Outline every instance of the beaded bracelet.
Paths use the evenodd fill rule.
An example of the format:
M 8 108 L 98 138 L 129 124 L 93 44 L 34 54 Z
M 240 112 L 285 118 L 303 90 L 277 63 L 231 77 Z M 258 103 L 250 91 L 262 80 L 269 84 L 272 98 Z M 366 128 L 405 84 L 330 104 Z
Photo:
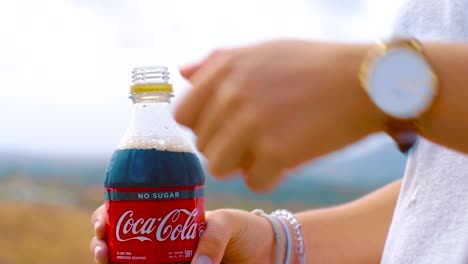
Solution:
M 302 226 L 291 212 L 283 209 L 273 211 L 272 215 L 279 216 L 277 217 L 282 218 L 289 222 L 293 229 L 296 237 L 296 252 L 299 258 L 299 260 L 300 264 L 305 264 L 305 252 L 304 239 L 302 233 Z

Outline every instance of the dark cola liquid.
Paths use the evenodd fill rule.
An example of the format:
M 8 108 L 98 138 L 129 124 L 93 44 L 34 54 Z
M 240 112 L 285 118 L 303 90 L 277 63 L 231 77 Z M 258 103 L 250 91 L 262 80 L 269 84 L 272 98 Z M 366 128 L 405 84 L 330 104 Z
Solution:
M 108 168 L 105 183 L 105 188 L 156 188 L 175 187 L 198 186 L 203 185 L 205 180 L 203 171 L 199 159 L 194 153 L 188 152 L 176 152 L 164 150 L 150 149 L 119 149 L 115 151 Z

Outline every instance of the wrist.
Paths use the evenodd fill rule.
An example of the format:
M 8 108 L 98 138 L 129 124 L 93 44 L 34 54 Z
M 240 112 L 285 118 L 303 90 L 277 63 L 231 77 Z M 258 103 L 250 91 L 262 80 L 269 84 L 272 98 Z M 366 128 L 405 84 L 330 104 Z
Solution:
M 285 234 L 287 238 L 287 252 L 286 256 L 285 263 L 294 263 L 305 264 L 306 261 L 305 256 L 305 243 L 302 228 L 302 226 L 294 214 L 287 210 L 283 209 L 275 210 L 271 215 L 279 220 L 282 224 L 284 228 Z
M 347 96 L 350 107 L 350 111 L 352 111 L 358 123 L 358 127 L 362 129 L 365 134 L 369 134 L 384 131 L 385 125 L 381 117 L 381 113 L 377 106 L 374 103 L 362 85 L 360 75 L 362 70 L 361 68 L 373 45 L 365 44 L 361 44 L 359 45 L 344 45 L 340 55 L 337 58 L 336 64 L 340 65 L 338 67 L 344 76 L 341 78 L 339 86 L 347 90 L 342 92 L 343 96 Z
M 282 263 L 291 264 L 301 264 L 298 256 L 296 252 L 297 248 L 295 241 L 297 238 L 293 235 L 292 236 L 290 247 L 291 254 L 289 259 L 289 263 L 284 262 L 286 261 L 285 256 L 286 258 L 288 247 L 286 238 L 285 240 L 280 241 L 281 245 L 280 246 L 282 250 L 282 256 L 285 258 L 282 258 Z M 287 224 L 287 229 L 289 233 L 294 234 L 294 230 L 290 224 Z M 285 238 L 286 236 L 286 230 L 282 230 L 282 234 Z M 277 256 L 277 252 L 273 252 L 272 256 L 276 257 Z M 277 242 L 276 241 L 275 246 Z M 275 259 L 274 257 L 273 260 Z M 270 262 L 273 263 L 275 262 Z
M 278 250 L 286 248 L 285 238 L 283 239 L 284 236 L 280 226 L 273 218 L 263 212 L 263 210 L 257 209 L 251 212 L 258 217 L 257 219 L 261 222 L 260 229 L 261 230 L 257 230 L 257 234 L 260 234 L 261 238 L 262 239 L 258 239 L 263 243 L 259 243 L 258 246 L 255 258 L 262 261 L 266 260 L 270 263 L 278 263 L 278 259 L 282 259 L 281 253 L 280 255 Z
M 277 213 L 281 211 L 280 210 L 268 215 L 261 210 L 256 209 L 252 213 L 261 217 L 264 232 L 258 232 L 262 234 L 262 240 L 264 243 L 260 244 L 257 253 L 257 258 L 263 260 L 261 261 L 267 260 L 271 263 L 280 264 L 280 263 L 293 264 L 302 264 L 301 259 L 298 254 L 297 247 L 299 239 L 302 239 L 302 235 L 296 235 L 298 230 L 293 225 L 292 219 L 289 219 L 286 214 Z M 286 212 L 288 211 L 282 210 L 282 211 Z
M 281 236 L 283 236 L 282 230 L 278 229 L 276 231 L 274 225 L 266 217 L 262 217 L 263 224 L 266 230 L 265 235 L 265 242 L 263 247 L 259 255 L 264 257 L 260 258 L 268 261 L 268 263 L 277 263 L 278 255 L 278 248 L 285 249 L 286 247 L 286 243 L 285 239 L 278 239 L 276 232 L 280 232 Z

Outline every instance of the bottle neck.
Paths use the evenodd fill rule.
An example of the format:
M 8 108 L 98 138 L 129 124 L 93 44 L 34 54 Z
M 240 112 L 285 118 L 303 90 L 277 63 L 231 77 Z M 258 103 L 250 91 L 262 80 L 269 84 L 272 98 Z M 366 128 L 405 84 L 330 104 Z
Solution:
M 135 105 L 137 104 L 141 104 L 145 103 L 148 104 L 152 103 L 157 104 L 165 104 L 169 105 L 170 104 L 170 100 L 173 96 L 173 94 L 172 93 L 164 92 L 146 92 L 144 93 L 140 93 L 132 94 L 130 97 Z
M 173 88 L 169 82 L 169 73 L 167 67 L 142 67 L 140 68 L 135 68 L 132 73 L 133 84 L 131 87 L 131 98 L 133 102 L 133 111 L 128 129 L 124 137 L 120 143 L 119 149 L 148 149 L 152 148 L 160 150 L 193 152 L 190 144 L 184 139 L 179 131 L 178 127 L 172 116 L 170 109 L 170 100 L 173 96 L 172 94 Z
M 170 101 L 172 94 L 164 92 L 149 92 L 147 93 L 138 93 L 131 96 L 133 103 L 133 109 L 129 127 L 126 134 L 126 138 L 135 137 L 162 137 L 179 135 L 177 126 L 172 116 L 170 109 Z

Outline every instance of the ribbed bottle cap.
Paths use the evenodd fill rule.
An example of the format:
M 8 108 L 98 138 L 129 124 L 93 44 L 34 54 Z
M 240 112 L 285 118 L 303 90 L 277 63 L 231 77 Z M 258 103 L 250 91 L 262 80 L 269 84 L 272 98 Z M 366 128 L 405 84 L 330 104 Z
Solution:
M 152 66 L 148 67 L 142 67 L 134 68 L 132 72 L 132 77 L 133 85 L 131 86 L 130 93 L 133 94 L 137 93 L 156 92 L 162 92 L 173 93 L 173 86 L 169 82 L 169 72 L 167 67 L 157 66 Z

